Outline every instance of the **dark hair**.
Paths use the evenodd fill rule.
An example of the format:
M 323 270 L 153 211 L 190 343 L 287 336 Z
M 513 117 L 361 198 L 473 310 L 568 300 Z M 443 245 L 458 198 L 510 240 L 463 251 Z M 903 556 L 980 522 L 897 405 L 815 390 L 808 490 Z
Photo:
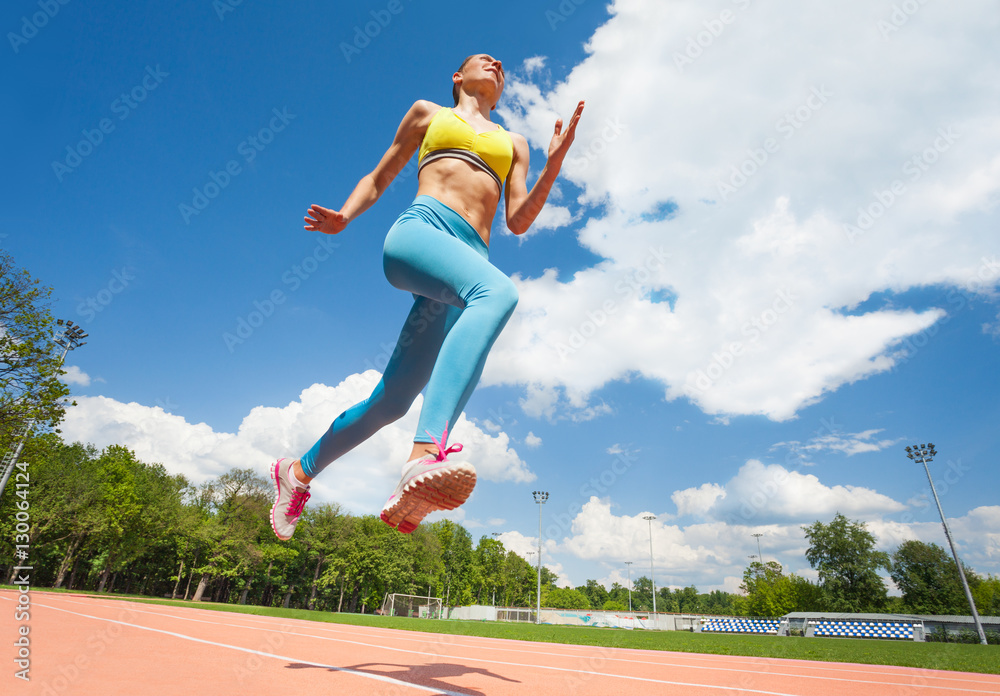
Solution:
M 459 85 L 453 83 L 453 90 L 452 92 L 454 101 L 454 105 L 457 106 L 459 102 Z M 456 72 L 462 72 L 467 63 L 478 54 L 474 54 L 467 57 L 462 63 Z

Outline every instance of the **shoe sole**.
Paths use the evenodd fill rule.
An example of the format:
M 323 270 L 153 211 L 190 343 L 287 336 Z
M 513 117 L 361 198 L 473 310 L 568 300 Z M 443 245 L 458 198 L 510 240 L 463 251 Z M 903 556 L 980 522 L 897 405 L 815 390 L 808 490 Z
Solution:
M 381 518 L 385 523 L 403 533 L 408 534 L 415 530 L 426 515 L 438 510 L 451 510 L 465 503 L 470 496 L 477 482 L 477 475 L 472 465 L 458 465 L 450 468 L 426 473 L 416 477 L 408 483 L 396 500 L 382 511 Z
M 271 478 L 275 485 L 276 491 L 276 500 L 271 509 L 270 518 L 271 516 L 272 529 L 277 537 L 283 541 L 291 540 L 292 536 L 284 536 L 278 532 L 275 522 L 275 506 L 281 494 L 281 486 L 278 474 L 278 468 L 284 459 L 280 459 L 272 464 L 270 472 Z

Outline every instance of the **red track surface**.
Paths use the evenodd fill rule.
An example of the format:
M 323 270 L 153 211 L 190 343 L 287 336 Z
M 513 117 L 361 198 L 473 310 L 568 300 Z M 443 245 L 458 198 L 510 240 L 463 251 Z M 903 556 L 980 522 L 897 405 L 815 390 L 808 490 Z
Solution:
M 175 696 L 179 694 L 293 696 L 297 694 L 396 695 L 422 694 L 588 696 L 669 694 L 701 696 L 755 694 L 783 696 L 944 696 L 948 694 L 1000 694 L 999 676 L 907 668 L 573 646 L 445 635 L 259 617 L 197 609 L 150 605 L 76 595 L 37 593 L 31 594 L 30 639 L 30 683 L 15 678 L 13 641 L 19 621 L 11 621 L 17 595 L 11 591 L 0 591 L 0 641 L 0 693 L 45 696 Z

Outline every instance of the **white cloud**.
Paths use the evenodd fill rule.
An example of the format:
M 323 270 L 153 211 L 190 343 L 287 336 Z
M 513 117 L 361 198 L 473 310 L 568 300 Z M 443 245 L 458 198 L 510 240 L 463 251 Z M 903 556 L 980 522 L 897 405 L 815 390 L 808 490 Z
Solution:
M 710 520 L 725 520 L 737 523 L 765 523 L 783 520 L 832 517 L 839 511 L 847 516 L 868 518 L 904 510 L 904 505 L 871 489 L 847 485 L 826 486 L 814 475 L 789 470 L 778 464 L 766 465 L 757 460 L 752 459 L 747 461 L 725 485 L 711 483 L 675 492 L 671 498 L 678 509 L 678 515 L 691 515 Z
M 801 527 L 819 518 L 827 521 L 834 516 L 807 512 L 795 519 L 768 525 L 751 525 L 716 520 L 686 525 L 677 525 L 664 520 L 662 515 L 650 524 L 642 518 L 646 513 L 631 515 L 614 515 L 611 502 L 592 497 L 573 520 L 571 529 L 558 546 L 559 551 L 580 559 L 586 567 L 593 568 L 596 563 L 608 573 L 599 581 L 608 588 L 613 581 L 627 587 L 627 572 L 623 562 L 634 561 L 631 571 L 632 581 L 650 573 L 650 528 L 652 533 L 653 557 L 657 586 L 685 586 L 693 584 L 703 592 L 719 589 L 737 593 L 744 570 L 757 550 L 753 532 L 763 533 L 760 541 L 765 561 L 778 561 L 784 569 L 815 582 L 819 578 L 804 557 L 808 546 Z M 963 517 L 950 519 L 949 524 L 959 545 L 959 553 L 964 560 L 979 573 L 998 573 L 1000 565 L 1000 506 L 985 506 L 973 510 Z M 908 538 L 932 541 L 946 547 L 940 523 L 932 521 L 902 522 L 876 515 L 865 522 L 877 541 L 877 548 L 890 552 Z M 595 577 L 594 572 L 588 571 L 586 577 Z M 574 584 L 583 584 L 580 576 Z
M 881 432 L 881 429 L 873 429 L 859 433 L 846 435 L 832 434 L 815 438 L 804 449 L 816 451 L 826 450 L 842 452 L 850 456 L 861 453 L 877 452 L 896 444 L 902 440 L 887 439 L 875 440 L 874 436 Z
M 250 411 L 236 433 L 218 433 L 204 423 L 193 424 L 158 407 L 122 403 L 106 397 L 76 397 L 78 406 L 68 409 L 62 428 L 64 440 L 94 443 L 98 448 L 118 443 L 133 449 L 142 461 L 162 463 L 171 474 L 182 474 L 197 484 L 235 468 L 251 467 L 267 477 L 270 463 L 279 457 L 299 457 L 307 451 L 341 411 L 369 396 L 381 376 L 374 370 L 348 377 L 335 388 L 317 383 L 301 392 L 299 399 L 283 407 L 258 406 Z M 312 482 L 314 499 L 335 500 L 358 514 L 377 512 L 397 481 L 402 466 L 410 452 L 422 400 L 420 396 L 401 420 L 389 425 L 332 464 Z M 531 482 L 535 476 L 512 448 L 506 432 L 492 436 L 468 421 L 463 414 L 448 437 L 450 443 L 461 442 L 466 450 L 451 457 L 472 461 L 481 480 Z
M 532 234 L 532 232 L 545 229 L 557 229 L 571 224 L 574 220 L 573 216 L 569 208 L 556 205 L 546 205 L 539 213 L 527 233 L 521 237 L 526 238 Z
M 522 65 L 525 72 L 529 75 L 531 75 L 541 70 L 546 65 L 547 57 L 543 56 L 532 56 L 524 60 Z
M 525 438 L 525 445 L 530 448 L 536 448 L 542 446 L 542 438 L 536 436 L 533 432 L 529 432 Z
M 64 367 L 65 373 L 61 379 L 68 384 L 74 384 L 82 386 L 89 386 L 91 383 L 91 378 L 76 365 L 72 365 Z
M 582 188 L 576 207 L 590 217 L 578 234 L 580 244 L 605 260 L 563 279 L 554 268 L 535 278 L 516 278 L 522 300 L 484 375 L 484 384 L 522 384 L 528 414 L 553 418 L 561 409 L 584 410 L 594 390 L 636 374 L 662 383 L 667 399 L 687 398 L 711 415 L 758 414 L 782 421 L 841 387 L 892 369 L 913 352 L 906 339 L 931 328 L 946 315 L 942 308 L 858 307 L 875 294 L 933 285 L 956 286 L 988 298 L 1000 277 L 983 264 L 1000 252 L 994 213 L 1000 197 L 1000 132 L 995 115 L 1000 56 L 994 49 L 987 0 L 972 0 L 960 8 L 926 3 L 912 20 L 886 38 L 877 27 L 890 10 L 859 0 L 838 3 L 836 12 L 802 13 L 794 3 L 616 1 L 610 19 L 592 35 L 584 61 L 550 91 L 512 77 L 500 115 L 539 149 L 547 146 L 556 117 L 567 118 L 580 98 L 588 104 L 562 175 Z M 735 19 L 699 48 L 696 38 L 726 8 Z
M 555 586 L 562 588 L 574 588 L 569 576 L 565 571 L 561 563 L 552 563 L 546 562 L 543 566 L 556 575 Z

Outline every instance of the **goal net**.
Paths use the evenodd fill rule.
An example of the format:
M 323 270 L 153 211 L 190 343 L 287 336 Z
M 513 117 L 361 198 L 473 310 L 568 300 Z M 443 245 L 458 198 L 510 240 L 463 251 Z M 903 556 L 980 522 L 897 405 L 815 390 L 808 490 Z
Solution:
M 420 618 L 431 618 L 435 619 L 442 618 L 442 607 L 443 603 L 441 598 L 393 593 L 386 596 L 380 613 L 387 616 L 398 616 Z
M 512 622 L 523 622 L 534 623 L 536 619 L 535 610 L 527 608 L 497 608 L 497 621 Z

